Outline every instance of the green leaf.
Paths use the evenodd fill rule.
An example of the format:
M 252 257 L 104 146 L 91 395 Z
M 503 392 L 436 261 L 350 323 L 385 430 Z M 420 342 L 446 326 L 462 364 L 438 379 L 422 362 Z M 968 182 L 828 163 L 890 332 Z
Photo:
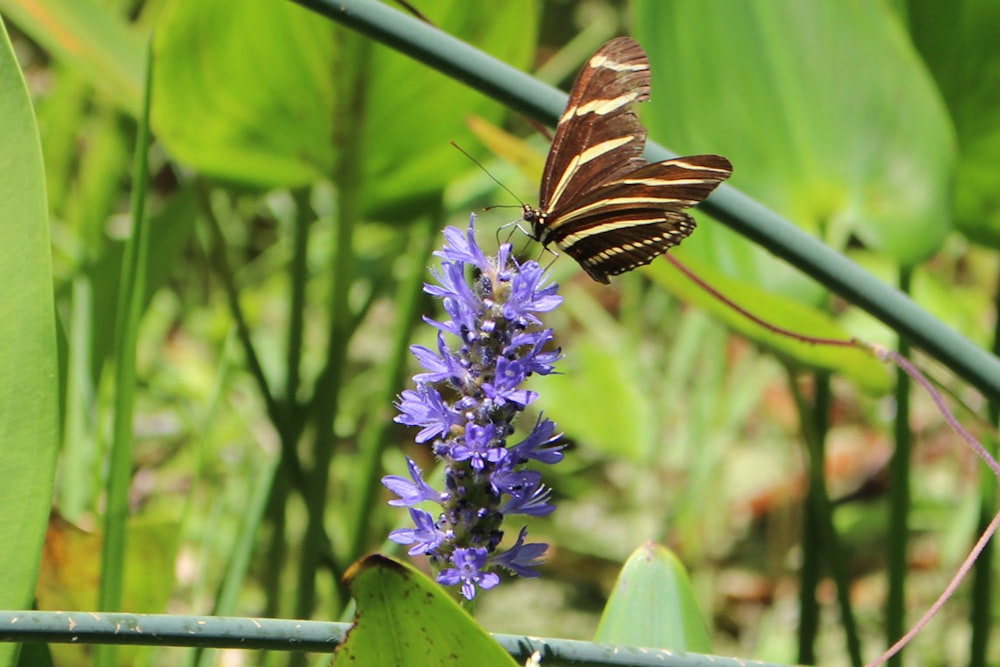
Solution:
M 656 282 L 688 303 L 701 307 L 736 331 L 769 348 L 780 355 L 811 367 L 837 372 L 854 381 L 861 388 L 873 394 L 884 394 L 893 387 L 893 379 L 887 368 L 871 353 L 856 347 L 840 347 L 810 343 L 769 331 L 707 293 L 673 266 L 661 261 L 652 263 L 646 274 Z M 686 266 L 702 280 L 757 317 L 773 325 L 803 336 L 847 341 L 853 337 L 828 313 L 788 298 L 773 294 L 750 283 L 732 278 L 711 266 L 688 257 L 688 253 L 678 253 Z
M 0 486 L 0 534 L 5 542 L 0 552 L 0 607 L 11 609 L 30 609 L 52 495 L 59 422 L 56 343 L 52 275 L 42 160 L 38 132 L 25 84 L 4 26 L 0 20 L 0 129 L 0 287 L 0 426 L 0 468 L 3 472 L 3 482 Z M 17 654 L 17 645 L 1 644 L 0 665 L 10 664 Z
M 996 47 L 996 37 L 1000 32 L 1000 4 L 992 0 L 954 0 L 945 4 L 934 0 L 911 0 L 907 3 L 912 40 L 924 58 L 950 110 L 960 147 L 958 173 L 955 179 L 955 221 L 958 228 L 972 239 L 995 247 L 1000 245 L 1000 196 L 995 185 L 1000 178 L 1000 52 Z
M 363 665 L 367 667 L 439 667 L 449 665 L 488 667 L 497 666 L 510 667 L 517 664 L 503 648 L 433 581 L 411 567 L 380 555 L 372 555 L 357 563 L 348 571 L 347 578 L 357 605 L 355 620 L 345 642 L 340 646 L 331 662 L 332 666 Z
M 176 159 L 207 174 L 266 187 L 303 185 L 329 173 L 333 165 L 333 104 L 334 48 L 329 24 L 290 2 L 231 3 L 224 0 L 178 0 L 165 5 L 154 41 L 155 54 L 153 127 Z
M 686 570 L 673 553 L 662 546 L 648 543 L 635 551 L 623 567 L 604 611 L 594 640 L 598 642 L 667 649 L 677 651 L 707 653 L 711 651 L 711 644 L 706 626 L 697 605 Z
M 472 113 L 496 121 L 504 111 L 499 105 L 402 54 L 374 43 L 352 48 L 356 41 L 340 39 L 328 21 L 288 2 L 236 4 L 222 0 L 172 0 L 165 11 L 155 46 L 158 57 L 154 126 L 176 158 L 209 175 L 262 187 L 298 186 L 330 176 L 345 138 L 337 134 L 360 126 L 365 209 L 383 216 L 412 218 L 412 203 L 439 192 L 452 178 L 468 169 L 468 162 L 448 144 L 451 139 L 471 146 L 463 120 Z M 524 66 L 531 56 L 535 24 L 533 3 L 523 0 L 490 7 L 458 0 L 436 0 L 420 6 L 446 32 L 454 33 L 516 66 Z M 343 81 L 347 60 L 362 62 L 365 75 L 358 81 Z M 512 41 L 509 36 L 515 29 L 521 38 Z
M 46 52 L 75 70 L 92 86 L 108 97 L 113 103 L 135 116 L 140 110 L 146 57 L 142 39 L 124 22 L 107 8 L 108 3 L 100 3 L 95 0 L 0 0 L 0 9 L 22 30 L 44 47 Z
M 636 34 L 651 56 L 653 101 L 643 113 L 652 137 L 686 153 L 718 152 L 730 158 L 735 167 L 731 183 L 836 247 L 844 247 L 852 237 L 906 265 L 917 263 L 936 251 L 949 231 L 950 187 L 956 151 L 950 121 L 938 92 L 898 20 L 885 3 L 856 0 L 804 3 L 797 0 L 734 3 L 723 0 L 663 2 L 640 0 L 636 3 Z M 758 249 L 753 262 L 732 275 L 761 284 L 779 263 Z
M 434 195 L 470 168 L 469 162 L 450 145 L 452 139 L 474 154 L 482 154 L 466 122 L 472 115 L 497 124 L 507 116 L 507 109 L 461 83 L 380 44 L 373 49 L 366 109 L 364 148 L 366 152 L 365 172 L 366 178 L 365 209 L 380 216 L 408 220 L 413 218 L 412 200 Z M 508 0 L 502 3 L 471 3 L 464 0 L 434 0 L 420 3 L 420 9 L 445 32 L 454 35 L 516 68 L 526 69 L 534 59 L 538 11 L 534 0 Z

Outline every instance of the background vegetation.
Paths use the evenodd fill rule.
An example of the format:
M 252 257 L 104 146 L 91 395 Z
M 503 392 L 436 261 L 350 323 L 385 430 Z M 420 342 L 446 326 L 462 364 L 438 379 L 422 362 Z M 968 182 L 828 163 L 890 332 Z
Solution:
M 420 319 L 433 306 L 419 291 L 441 230 L 487 205 L 518 205 L 447 142 L 455 139 L 523 200 L 533 203 L 547 144 L 522 117 L 443 75 L 289 2 L 200 0 L 0 0 L 0 9 L 38 121 L 13 93 L 21 86 L 11 57 L 0 70 L 3 274 L 0 416 L 7 492 L 1 493 L 12 565 L 0 574 L 1 608 L 77 609 L 341 619 L 349 599 L 339 580 L 352 561 L 383 546 L 384 535 L 406 517 L 386 505 L 377 478 L 404 470 L 404 453 L 433 466 L 408 429 L 391 424 L 393 397 L 407 386 L 407 344 L 433 341 Z M 541 580 L 509 582 L 484 596 L 476 615 L 490 631 L 589 639 L 622 561 L 647 540 L 670 546 L 688 568 L 717 653 L 783 662 L 843 664 L 876 655 L 929 605 L 967 552 L 995 505 L 994 486 L 928 399 L 864 354 L 780 343 L 708 300 L 664 260 L 604 288 L 563 257 L 552 266 L 567 301 L 551 321 L 565 354 L 560 376 L 541 379 L 537 407 L 556 421 L 574 445 L 548 482 L 557 491 L 558 513 L 530 524 L 534 537 L 554 544 Z M 439 28 L 510 64 L 565 88 L 589 53 L 611 36 L 630 32 L 647 48 L 653 65 L 653 101 L 641 110 L 652 138 L 680 153 L 721 153 L 736 165 L 731 183 L 901 289 L 975 343 L 996 349 L 1000 62 L 1000 10 L 991 2 L 653 0 L 568 2 L 425 0 L 418 7 Z M 816 335 L 860 338 L 907 350 L 891 331 L 705 215 L 676 255 L 705 279 L 763 318 Z M 986 566 L 916 641 L 914 662 L 987 664 L 1000 650 L 983 640 L 997 614 Z M 925 357 L 916 357 L 967 409 L 962 422 L 990 439 L 997 408 Z M 152 664 L 271 664 L 302 657 L 143 649 Z M 133 180 L 148 55 L 153 57 L 150 182 Z M 148 210 L 148 252 L 125 250 L 138 205 Z M 517 212 L 498 208 L 478 218 L 485 243 Z M 86 647 L 53 647 L 58 664 L 89 664 Z M 139 648 L 99 659 L 131 665 Z M 818 509 L 832 502 L 835 541 Z M 100 536 L 124 549 L 120 567 Z M 857 633 L 840 615 L 849 600 Z

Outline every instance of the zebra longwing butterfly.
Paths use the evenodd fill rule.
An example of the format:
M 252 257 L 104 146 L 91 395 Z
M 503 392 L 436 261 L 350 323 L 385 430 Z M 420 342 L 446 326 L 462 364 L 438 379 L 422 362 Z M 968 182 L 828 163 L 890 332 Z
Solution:
M 610 277 L 649 263 L 691 233 L 696 223 L 683 209 L 702 202 L 733 171 L 729 160 L 717 155 L 699 155 L 651 163 L 642 158 L 647 132 L 629 105 L 649 99 L 650 81 L 648 57 L 640 45 L 630 37 L 619 37 L 604 44 L 590 59 L 574 83 L 567 106 L 559 121 L 541 181 L 539 209 L 524 204 L 522 216 L 531 226 L 531 236 L 545 246 L 553 243 L 574 258 L 594 280 L 607 284 Z

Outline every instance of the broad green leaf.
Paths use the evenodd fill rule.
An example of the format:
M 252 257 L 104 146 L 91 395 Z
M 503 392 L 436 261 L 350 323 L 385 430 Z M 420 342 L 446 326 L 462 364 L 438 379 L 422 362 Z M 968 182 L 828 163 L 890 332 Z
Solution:
M 285 1 L 236 5 L 222 0 L 175 0 L 168 5 L 155 47 L 161 61 L 157 69 L 155 126 L 173 155 L 190 166 L 215 177 L 266 187 L 303 185 L 330 176 L 349 139 L 359 140 L 348 157 L 358 163 L 367 210 L 388 217 L 413 217 L 412 203 L 438 192 L 451 178 L 469 168 L 466 160 L 449 145 L 450 138 L 470 146 L 463 119 L 474 113 L 496 121 L 504 111 L 498 105 L 399 53 L 356 36 L 347 39 L 326 19 Z M 421 5 L 421 10 L 444 29 L 513 64 L 523 66 L 531 55 L 531 38 L 535 29 L 534 4 L 525 0 L 490 7 L 456 0 L 435 0 Z M 515 29 L 522 37 L 513 41 L 509 37 Z
M 697 604 L 686 570 L 673 553 L 664 547 L 650 543 L 638 548 L 623 566 L 604 611 L 594 640 L 600 642 L 690 652 L 708 653 L 712 650 L 709 634 Z
M 689 153 L 718 152 L 730 158 L 735 168 L 731 183 L 838 248 L 853 238 L 907 266 L 923 260 L 936 251 L 949 230 L 950 188 L 955 156 L 952 128 L 943 102 L 897 18 L 882 1 L 844 0 L 838 2 L 687 0 L 664 2 L 637 0 L 635 16 L 636 34 L 651 56 L 653 100 L 643 112 L 651 136 L 677 151 Z M 762 251 L 754 250 L 755 258 L 730 274 L 765 286 L 780 265 Z M 790 275 L 778 273 L 784 293 L 802 292 Z M 708 259 L 706 248 L 697 239 L 702 229 L 687 243 Z
M 472 115 L 496 123 L 508 115 L 504 107 L 458 82 L 386 47 L 376 45 L 372 53 L 365 117 L 363 121 L 367 209 L 383 217 L 413 219 L 412 200 L 434 194 L 469 169 L 469 162 L 450 145 L 452 139 L 473 153 L 478 145 L 465 122 Z M 444 31 L 472 44 L 511 66 L 526 69 L 534 59 L 538 10 L 533 0 L 511 0 L 501 3 L 471 3 L 464 0 L 434 0 L 420 3 L 420 10 Z
M 146 61 L 142 38 L 109 9 L 109 4 L 91 0 L 0 0 L 0 11 L 21 29 L 44 47 L 49 54 L 79 72 L 82 77 L 114 103 L 134 116 L 138 113 L 141 103 L 141 94 Z
M 4 24 L 0 21 L 0 150 L 0 328 L 0 468 L 4 477 L 0 487 L 0 533 L 3 537 L 3 547 L 0 551 L 0 607 L 8 609 L 30 609 L 52 495 L 59 420 L 56 341 L 48 223 L 39 137 L 25 83 L 19 69 Z M 16 656 L 17 645 L 0 644 L 0 665 L 10 664 Z
M 907 4 L 911 37 L 925 60 L 950 111 L 960 146 L 958 172 L 955 182 L 955 221 L 958 228 L 972 239 L 993 246 L 1000 245 L 1000 196 L 995 185 L 1000 179 L 1000 51 L 996 47 L 996 38 L 1000 31 L 1000 4 L 992 0 L 954 0 L 944 3 L 933 0 L 910 0 Z
M 683 300 L 706 310 L 735 330 L 781 355 L 811 367 L 835 371 L 851 379 L 868 392 L 881 395 L 891 389 L 893 380 L 887 368 L 870 353 L 857 347 L 841 347 L 808 343 L 767 330 L 709 294 L 674 267 L 663 261 L 657 261 L 646 270 L 648 276 Z M 680 253 L 687 268 L 717 291 L 765 322 L 803 336 L 846 341 L 852 337 L 832 316 L 821 310 L 782 296 L 773 294 L 752 284 L 729 277 L 714 267 L 689 257 L 688 253 Z
M 153 42 L 155 55 L 153 128 L 176 159 L 207 174 L 261 186 L 293 186 L 312 182 L 329 173 L 333 165 L 333 84 L 335 54 L 330 23 L 292 3 L 271 1 L 233 4 L 224 0 L 180 0 L 166 4 Z
M 518 663 L 437 584 L 411 567 L 379 555 L 372 555 L 355 564 L 347 573 L 348 583 L 358 606 L 355 620 L 345 642 L 338 649 L 331 662 L 332 666 L 363 665 L 367 667 L 440 667 L 449 665 L 487 667 L 497 666 L 510 667 Z

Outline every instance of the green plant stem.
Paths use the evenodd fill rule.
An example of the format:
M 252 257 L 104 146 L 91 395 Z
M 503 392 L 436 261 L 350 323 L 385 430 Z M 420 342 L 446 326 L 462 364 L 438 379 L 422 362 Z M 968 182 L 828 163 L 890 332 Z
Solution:
M 142 114 L 139 124 L 133 172 L 133 187 L 131 203 L 132 232 L 127 242 L 122 270 L 122 288 L 116 316 L 115 349 L 115 395 L 113 433 L 107 484 L 98 608 L 109 611 L 118 610 L 122 603 L 128 514 L 128 497 L 132 470 L 133 426 L 136 378 L 136 353 L 138 342 L 138 330 L 143 308 L 148 260 L 148 220 L 145 214 L 145 202 L 149 184 L 148 155 L 150 141 L 149 118 L 151 106 L 153 61 L 150 55 L 151 45 L 147 43 L 147 63 Z M 116 663 L 116 646 L 104 646 L 95 653 L 95 665 L 109 667 Z
M 212 616 L 225 616 L 231 614 L 236 608 L 236 604 L 245 582 L 262 520 L 267 508 L 268 500 L 272 497 L 271 486 L 274 480 L 274 468 L 281 463 L 262 462 L 253 483 L 250 487 L 250 496 L 236 535 L 236 540 L 229 557 L 212 609 Z M 191 656 L 188 664 L 209 666 L 213 662 L 211 653 L 198 648 Z
M 306 299 L 306 288 L 308 281 L 308 255 L 311 224 L 314 218 L 310 204 L 310 190 L 300 189 L 293 193 L 296 204 L 296 213 L 294 221 L 293 248 L 290 270 L 289 318 L 286 351 L 285 413 L 292 422 L 297 421 L 297 398 L 301 380 L 301 362 L 303 346 Z
M 366 84 L 370 57 L 371 43 L 358 36 L 339 34 L 339 62 L 335 64 L 338 87 L 336 118 L 338 158 L 334 179 L 337 188 L 338 202 L 334 240 L 330 316 L 325 368 L 317 382 L 312 414 L 316 429 L 312 468 L 305 495 L 308 519 L 300 563 L 297 593 L 296 616 L 308 619 L 314 611 L 316 578 L 322 548 L 326 541 L 324 522 L 329 476 L 335 445 L 334 422 L 339 408 L 347 346 L 354 327 L 348 301 L 349 291 L 354 278 L 353 232 L 360 215 L 362 175 L 357 165 L 361 163 L 361 139 L 367 88 Z M 304 656 L 297 654 L 291 664 L 304 664 Z M 339 580 L 339 573 L 333 572 L 334 577 Z
M 410 253 L 411 263 L 410 272 L 398 291 L 396 335 L 386 364 L 381 393 L 374 400 L 374 405 L 367 426 L 359 438 L 359 450 L 361 458 L 357 473 L 360 485 L 357 491 L 357 501 L 348 519 L 352 524 L 345 552 L 349 561 L 357 560 L 365 546 L 366 534 L 372 527 L 371 517 L 374 507 L 382 471 L 381 462 L 392 424 L 393 400 L 400 390 L 404 379 L 409 343 L 415 324 L 420 321 L 420 308 L 423 292 L 422 287 L 440 218 L 438 211 L 425 217 L 425 224 L 412 233 L 410 246 L 417 249 Z
M 209 253 L 215 273 L 221 282 L 229 310 L 236 325 L 237 334 L 251 375 L 255 380 L 269 418 L 278 431 L 282 454 L 282 464 L 279 470 L 289 475 L 295 483 L 305 485 L 305 475 L 300 466 L 296 449 L 297 431 L 271 389 L 253 342 L 250 327 L 239 300 L 239 293 L 226 250 L 228 244 L 220 223 L 212 207 L 205 185 L 200 185 L 197 190 L 201 211 L 206 221 L 211 237 L 211 247 Z
M 853 667 L 862 665 L 862 650 L 850 598 L 850 583 L 844 551 L 833 521 L 833 510 L 826 485 L 824 466 L 825 462 L 825 446 L 820 436 L 826 430 L 827 418 L 815 419 L 816 406 L 809 406 L 795 379 L 793 369 L 789 366 L 788 371 L 790 389 L 798 410 L 803 437 L 808 451 L 807 459 L 810 488 L 806 513 L 817 521 L 822 538 L 822 551 L 835 583 L 847 650 Z
M 800 575 L 800 621 L 798 635 L 799 644 L 797 662 L 801 664 L 812 664 L 816 663 L 815 644 L 819 628 L 819 608 L 816 592 L 819 585 L 823 558 L 823 518 L 820 512 L 823 505 L 820 495 L 822 487 L 814 482 L 814 476 L 823 472 L 822 466 L 812 465 L 813 458 L 821 462 L 825 460 L 825 440 L 828 428 L 828 417 L 831 399 L 829 374 L 817 373 L 813 376 L 815 385 L 815 397 L 810 415 L 816 437 L 815 456 L 810 452 L 810 483 L 803 513 L 802 540 L 802 565 Z
M 890 501 L 887 552 L 887 565 L 888 587 L 886 606 L 886 645 L 892 645 L 905 631 L 905 590 L 909 533 L 911 450 L 911 432 L 909 427 L 911 382 L 907 374 L 901 369 L 897 369 L 897 379 L 895 396 L 896 410 L 894 425 L 895 448 L 890 463 Z M 899 284 L 901 291 L 908 294 L 911 288 L 912 270 L 904 267 L 899 272 Z M 904 358 L 909 356 L 910 348 L 905 340 L 899 339 L 898 353 Z M 891 667 L 899 667 L 902 663 L 902 650 L 887 661 Z
M 841 296 L 875 316 L 913 344 L 922 348 L 993 399 L 1000 400 L 1000 360 L 957 333 L 890 285 L 885 284 L 844 256 L 746 195 L 724 184 L 703 204 L 703 208 L 739 233 L 777 255 Z M 297 3 L 343 24 L 416 59 L 496 99 L 516 111 L 548 124 L 554 124 L 566 105 L 567 95 L 386 4 L 367 0 L 292 0 Z M 651 142 L 647 145 L 646 158 L 658 162 L 675 154 Z
M 996 550 L 992 540 L 983 549 L 975 565 L 971 594 L 972 598 L 970 615 L 971 633 L 969 667 L 986 667 L 988 663 L 989 640 L 993 631 L 993 610 L 994 606 L 993 583 L 993 566 Z M 990 522 L 995 511 L 997 500 L 997 481 L 992 472 L 984 466 L 980 475 L 980 507 L 976 533 L 980 535 Z M 1000 356 L 1000 281 L 997 282 L 994 298 L 994 328 L 992 346 L 993 353 Z M 1000 401 L 994 400 L 988 404 L 988 420 L 995 425 L 1000 424 Z M 998 453 L 997 438 L 992 434 L 983 444 L 995 458 Z
M 262 586 L 266 603 L 263 610 L 264 617 L 277 617 L 285 615 L 282 606 L 283 595 L 282 578 L 288 556 L 287 519 L 286 512 L 288 500 L 291 493 L 288 475 L 282 474 L 279 467 L 272 482 L 265 512 L 265 520 L 270 529 L 269 539 L 263 555 Z

